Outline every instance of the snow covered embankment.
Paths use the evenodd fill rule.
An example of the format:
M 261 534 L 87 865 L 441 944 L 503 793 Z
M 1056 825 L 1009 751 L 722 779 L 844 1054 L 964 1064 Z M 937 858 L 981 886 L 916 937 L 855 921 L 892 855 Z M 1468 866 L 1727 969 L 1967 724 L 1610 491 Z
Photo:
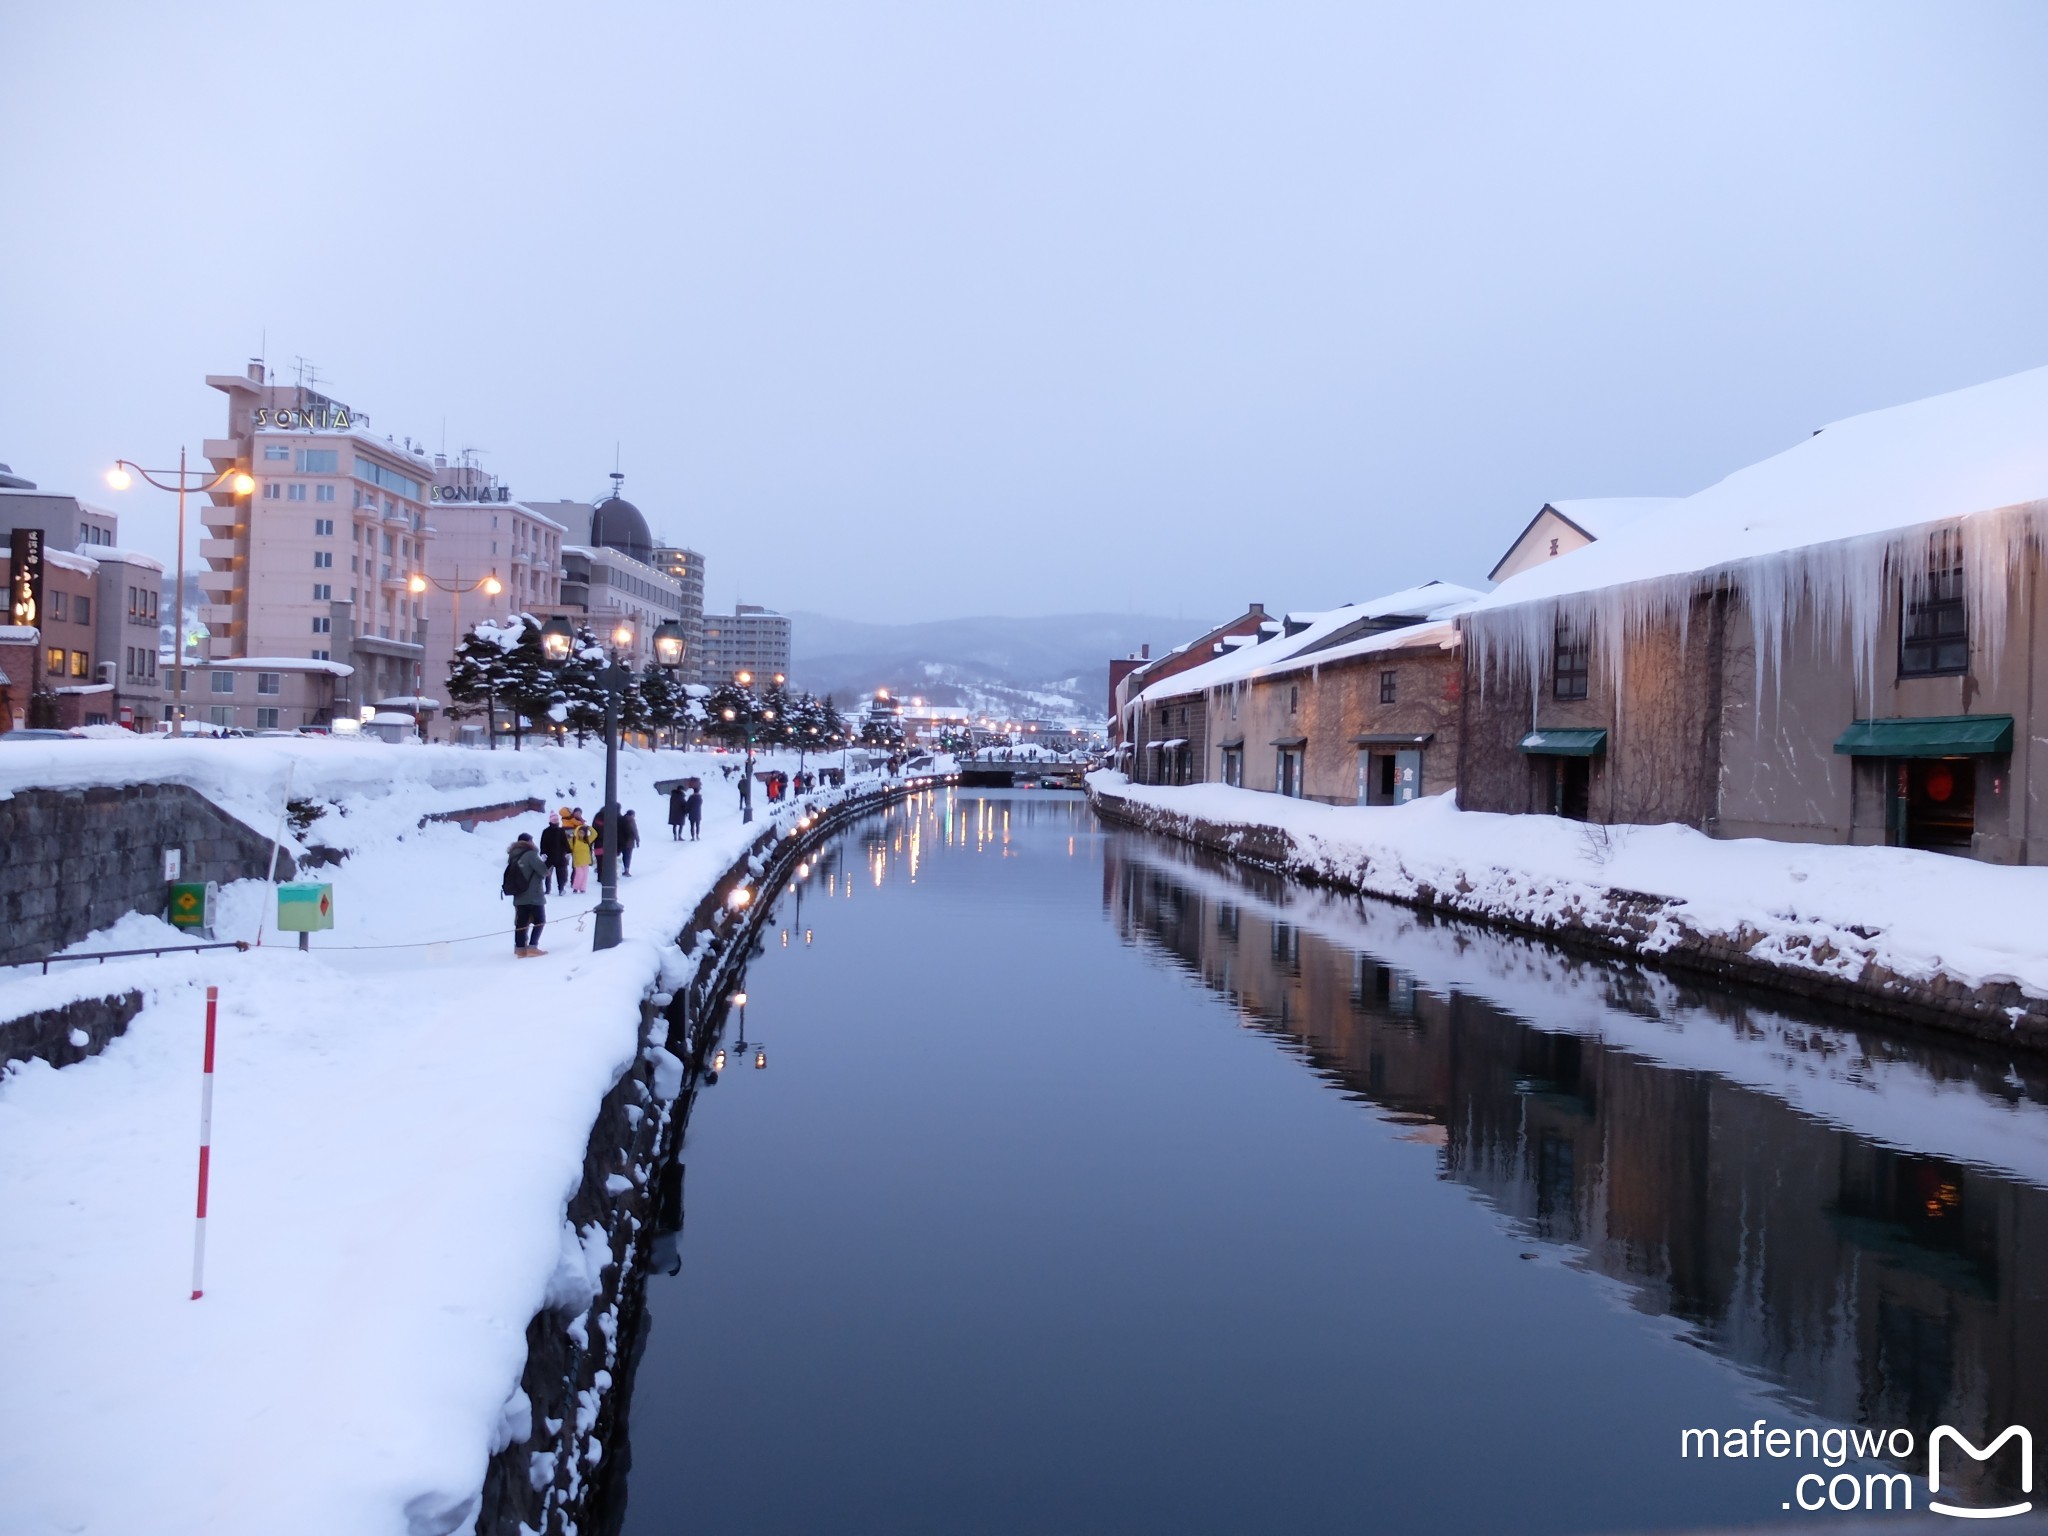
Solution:
M 1754 982 L 2038 1050 L 2048 1045 L 2048 869 L 2002 867 L 1912 850 L 1713 839 L 1683 826 L 1596 826 L 1547 817 L 1460 812 L 1447 794 L 1396 807 L 1337 807 L 1213 784 L 1173 787 L 1133 785 L 1122 773 L 1100 772 L 1089 778 L 1090 797 L 1103 815 L 1305 880 L 1478 919 L 1550 939 Z
M 0 766 L 0 794 L 28 785 L 127 783 L 137 774 L 190 783 L 258 828 L 285 826 L 285 850 L 320 844 L 346 856 L 319 874 L 334 884 L 338 925 L 303 954 L 276 933 L 270 887 L 252 879 L 222 889 L 218 932 L 260 947 L 0 973 L 0 1014 L 11 1017 L 86 997 L 139 992 L 142 1011 L 100 1052 L 62 1067 L 32 1060 L 0 1075 L 0 1345 L 15 1389 L 0 1404 L 0 1532 L 458 1532 L 509 1506 L 485 1498 L 486 1463 L 563 1511 L 602 1464 L 605 1404 L 580 1397 L 606 1368 L 625 1243 L 581 1203 L 592 1178 L 608 1213 L 642 1201 L 656 1127 L 682 1076 L 644 1006 L 697 969 L 674 941 L 766 829 L 803 812 L 794 805 L 743 828 L 728 760 L 669 752 L 624 754 L 621 799 L 639 809 L 645 839 L 625 887 L 625 943 L 593 954 L 587 922 L 597 891 L 551 900 L 545 958 L 515 960 L 499 880 L 507 840 L 544 824 L 534 812 L 465 832 L 428 814 L 531 797 L 594 808 L 604 763 L 595 747 L 489 752 L 252 740 L 227 743 L 22 743 Z M 189 1301 L 199 1068 L 206 985 L 221 989 L 205 1300 Z M 550 1333 L 588 1338 L 569 1414 L 525 1390 L 531 1324 L 545 1315 Z M 696 773 L 707 781 L 702 841 L 671 842 L 655 780 Z M 157 919 L 133 913 L 75 946 L 92 952 L 188 942 Z M 577 1432 L 575 1454 L 546 1460 L 561 1429 Z M 602 1118 L 614 1111 L 637 1135 L 608 1141 Z M 287 797 L 315 814 L 286 821 Z

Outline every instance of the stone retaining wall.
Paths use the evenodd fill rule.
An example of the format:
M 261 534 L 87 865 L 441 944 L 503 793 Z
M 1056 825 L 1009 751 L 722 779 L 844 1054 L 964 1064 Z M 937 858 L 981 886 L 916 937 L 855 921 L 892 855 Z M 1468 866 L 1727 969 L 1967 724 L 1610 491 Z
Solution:
M 1470 899 L 1459 889 L 1392 890 L 1377 886 L 1364 872 L 1308 858 L 1285 830 L 1264 824 L 1214 822 L 1132 800 L 1090 784 L 1090 801 L 1105 820 L 1170 837 L 1309 884 L 1345 890 L 1426 910 L 1443 912 L 1575 950 L 1626 957 L 1640 963 L 1689 974 L 1736 979 L 1784 993 L 1928 1026 L 2034 1052 L 2048 1052 L 2048 1000 L 2030 997 L 2012 982 L 1975 986 L 1945 975 L 1906 978 L 1874 962 L 1853 979 L 1798 968 L 1750 952 L 1765 937 L 1759 930 L 1704 934 L 1684 923 L 1680 903 L 1666 897 L 1617 887 L 1561 917 L 1522 917 Z M 1653 928 L 1666 932 L 1674 926 L 1680 935 L 1677 943 L 1647 951 L 1641 942 Z
M 272 839 L 221 811 L 198 792 L 181 785 L 144 783 L 83 789 L 31 789 L 0 801 L 0 961 L 31 960 L 54 952 L 134 911 L 163 916 L 168 906 L 162 854 L 173 847 L 182 851 L 181 880 L 229 882 L 266 875 L 271 862 Z M 278 878 L 291 879 L 297 872 L 290 852 L 279 850 Z

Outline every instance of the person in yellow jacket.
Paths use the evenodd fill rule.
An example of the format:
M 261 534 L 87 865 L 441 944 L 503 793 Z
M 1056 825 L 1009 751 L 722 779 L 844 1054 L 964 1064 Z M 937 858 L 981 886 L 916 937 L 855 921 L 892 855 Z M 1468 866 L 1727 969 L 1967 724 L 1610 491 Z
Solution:
M 586 892 L 593 862 L 596 839 L 594 831 L 583 818 L 580 808 L 575 808 L 566 819 L 570 849 L 572 891 L 579 894 Z

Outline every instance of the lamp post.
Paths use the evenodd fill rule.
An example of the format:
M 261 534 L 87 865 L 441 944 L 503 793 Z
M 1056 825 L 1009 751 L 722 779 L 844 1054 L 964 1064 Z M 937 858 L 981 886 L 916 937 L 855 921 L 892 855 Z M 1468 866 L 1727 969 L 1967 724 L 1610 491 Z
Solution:
M 173 474 L 168 470 L 151 471 L 124 459 L 118 459 L 105 477 L 110 487 L 118 491 L 129 489 L 136 474 L 160 490 L 175 491 L 178 497 L 177 526 L 176 581 L 173 605 L 176 652 L 174 659 L 174 735 L 183 737 L 185 720 L 184 654 L 186 640 L 182 617 L 187 491 L 207 492 L 227 482 L 236 496 L 246 497 L 252 494 L 256 483 L 245 467 L 235 465 L 216 474 L 187 470 L 187 451 L 182 444 L 175 484 L 167 484 L 156 476 Z
M 621 659 L 633 642 L 632 625 L 621 621 L 613 631 L 606 665 L 596 678 L 605 690 L 604 738 L 606 747 L 604 831 L 599 860 L 600 900 L 594 912 L 593 950 L 603 951 L 621 944 L 623 907 L 618 899 L 617 880 L 620 815 L 617 792 L 620 705 L 622 693 L 632 675 Z M 541 631 L 543 653 L 556 664 L 566 660 L 574 644 L 574 631 L 565 619 L 551 618 Z
M 774 710 L 760 708 L 755 702 L 745 706 L 743 719 L 739 710 L 728 708 L 721 713 L 726 721 L 737 725 L 744 731 L 745 761 L 741 786 L 743 824 L 750 824 L 753 818 L 752 791 L 756 726 L 760 720 L 772 721 L 775 717 Z M 735 681 L 741 689 L 750 689 L 753 678 L 751 671 L 741 670 L 735 674 Z M 785 681 L 784 674 L 776 673 L 773 680 L 778 687 Z
M 446 581 L 416 571 L 408 579 L 408 590 L 417 597 L 431 588 L 452 594 L 453 612 L 451 624 L 451 667 L 455 652 L 463 642 L 459 619 L 461 595 L 481 589 L 488 597 L 495 597 L 503 591 L 502 583 L 493 571 L 473 582 L 462 583 L 457 566 L 454 577 Z M 490 749 L 495 751 L 494 691 L 487 686 L 487 738 Z M 419 711 L 418 697 L 423 688 L 423 677 L 416 671 L 415 716 Z M 422 654 L 425 648 L 422 636 Z
M 687 652 L 687 634 L 680 621 L 670 620 L 658 625 L 652 638 L 656 663 L 666 672 L 673 674 L 684 662 Z M 672 691 L 668 696 L 672 706 L 676 698 Z M 671 734 L 671 747 L 675 743 Z M 675 730 L 671 722 L 671 733 Z

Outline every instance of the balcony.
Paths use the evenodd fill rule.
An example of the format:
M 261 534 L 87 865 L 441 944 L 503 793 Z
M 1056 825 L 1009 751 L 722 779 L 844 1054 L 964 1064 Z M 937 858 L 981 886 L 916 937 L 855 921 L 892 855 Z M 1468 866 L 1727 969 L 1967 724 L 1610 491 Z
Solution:
M 411 514 L 401 509 L 386 510 L 382 515 L 382 520 L 387 527 L 409 530 L 414 526 Z
M 237 558 L 240 551 L 240 541 L 233 538 L 211 537 L 200 540 L 199 552 L 202 558 L 215 562 L 218 568 L 225 568 L 227 564 Z
M 512 564 L 528 566 L 533 564 L 534 556 L 527 548 L 515 548 L 511 556 Z
M 242 457 L 242 445 L 235 439 L 209 439 L 202 442 L 202 453 L 212 464 L 215 470 L 223 469 L 239 461 Z
M 237 600 L 241 583 L 241 576 L 234 571 L 208 570 L 196 573 L 197 583 L 203 592 L 214 595 L 215 602 L 227 602 Z
M 242 526 L 242 513 L 240 508 L 230 505 L 225 506 L 205 503 L 199 507 L 200 521 L 204 527 L 217 533 L 232 534 Z

